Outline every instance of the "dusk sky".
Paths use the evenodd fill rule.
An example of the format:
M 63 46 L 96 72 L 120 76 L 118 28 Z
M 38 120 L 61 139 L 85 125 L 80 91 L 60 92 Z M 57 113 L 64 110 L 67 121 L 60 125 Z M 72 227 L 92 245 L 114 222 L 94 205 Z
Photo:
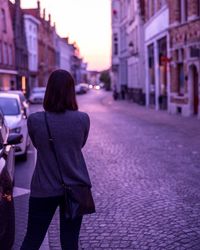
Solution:
M 46 17 L 50 12 L 52 16 L 52 22 L 56 21 L 56 29 L 58 34 L 65 37 L 69 36 L 71 42 L 75 41 L 80 49 L 81 56 L 83 57 L 85 62 L 88 62 L 88 68 L 91 70 L 98 70 L 107 69 L 110 65 L 111 43 L 111 30 L 110 9 L 111 1 L 109 0 L 41 0 L 41 9 L 46 8 Z M 21 0 L 21 4 L 22 8 L 36 8 L 37 4 L 37 0 Z

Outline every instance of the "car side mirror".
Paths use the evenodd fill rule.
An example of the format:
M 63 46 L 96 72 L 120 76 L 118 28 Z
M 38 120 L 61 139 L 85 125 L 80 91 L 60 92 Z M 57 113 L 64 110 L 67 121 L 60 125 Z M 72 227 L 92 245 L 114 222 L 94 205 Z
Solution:
M 9 145 L 15 145 L 21 143 L 23 140 L 23 135 L 15 134 L 11 134 L 8 136 L 7 143 Z

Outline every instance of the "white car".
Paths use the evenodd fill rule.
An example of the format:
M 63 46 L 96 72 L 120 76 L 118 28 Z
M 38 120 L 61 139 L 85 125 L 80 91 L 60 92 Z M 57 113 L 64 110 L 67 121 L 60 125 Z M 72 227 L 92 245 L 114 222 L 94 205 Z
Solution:
M 24 114 L 24 109 L 20 100 L 20 98 L 18 94 L 0 92 L 0 108 L 4 116 L 5 120 L 10 132 L 10 134 L 14 133 L 15 134 L 20 134 L 24 137 L 23 138 L 22 142 L 16 145 L 15 150 L 15 155 L 21 155 L 25 161 L 27 154 L 28 139 L 27 120 L 27 115 Z
M 23 108 L 24 114 L 28 116 L 30 114 L 29 105 L 29 104 L 23 92 L 19 90 L 9 90 L 8 93 L 11 93 L 18 94 Z
M 30 103 L 35 104 L 42 104 L 43 102 L 46 89 L 46 87 L 34 87 L 32 90 L 31 94 L 29 98 Z
M 76 85 L 75 86 L 75 90 L 76 94 L 82 94 L 87 93 L 87 92 L 89 89 L 89 85 L 85 83 L 80 83 Z

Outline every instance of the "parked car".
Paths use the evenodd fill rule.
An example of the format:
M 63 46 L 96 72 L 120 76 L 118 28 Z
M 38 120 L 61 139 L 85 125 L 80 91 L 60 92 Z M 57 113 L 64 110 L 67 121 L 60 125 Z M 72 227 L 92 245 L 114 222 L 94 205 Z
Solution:
M 96 90 L 100 90 L 101 87 L 99 86 L 101 85 L 95 84 L 93 88 Z
M 23 92 L 24 91 L 16 90 L 10 90 L 7 92 L 11 93 L 18 94 L 22 105 L 24 114 L 28 117 L 29 113 L 30 113 L 29 110 L 29 105 L 28 101 L 25 96 Z
M 87 92 L 89 89 L 89 85 L 86 83 L 80 83 L 76 85 L 75 86 L 75 90 L 76 94 L 82 94 L 87 93 Z
M 20 100 L 19 95 L 15 93 L 10 93 L 0 92 L 0 109 L 4 116 L 7 125 L 9 129 L 11 134 L 13 133 L 16 134 L 21 134 L 23 137 L 23 141 L 17 145 L 16 144 L 15 151 L 15 155 L 20 155 L 25 161 L 27 154 L 28 139 L 27 120 L 27 116 L 24 114 L 23 107 Z
M 102 87 L 98 84 L 90 84 L 89 87 L 89 89 L 93 89 L 98 90 Z
M 35 104 L 42 104 L 43 102 L 46 89 L 46 87 L 34 87 L 31 92 L 29 99 L 30 103 Z
M 19 144 L 22 138 L 22 135 L 15 134 L 9 135 L 9 130 L 6 126 L 4 120 L 3 114 L 0 111 L 0 249 L 11 249 L 14 242 L 15 230 L 15 216 L 13 198 L 13 191 L 14 169 L 15 164 L 14 149 L 14 144 Z

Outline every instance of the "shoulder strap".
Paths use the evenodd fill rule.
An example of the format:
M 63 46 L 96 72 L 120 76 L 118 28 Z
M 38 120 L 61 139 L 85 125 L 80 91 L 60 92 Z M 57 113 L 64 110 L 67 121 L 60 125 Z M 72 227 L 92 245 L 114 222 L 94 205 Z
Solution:
M 48 134 L 49 139 L 48 137 L 50 147 L 51 147 L 53 153 L 58 166 L 59 173 L 62 181 L 62 184 L 65 185 L 63 178 L 61 169 L 58 158 L 56 153 L 55 144 L 54 144 L 50 129 L 47 117 L 47 113 L 45 111 L 44 113 L 45 121 Z

